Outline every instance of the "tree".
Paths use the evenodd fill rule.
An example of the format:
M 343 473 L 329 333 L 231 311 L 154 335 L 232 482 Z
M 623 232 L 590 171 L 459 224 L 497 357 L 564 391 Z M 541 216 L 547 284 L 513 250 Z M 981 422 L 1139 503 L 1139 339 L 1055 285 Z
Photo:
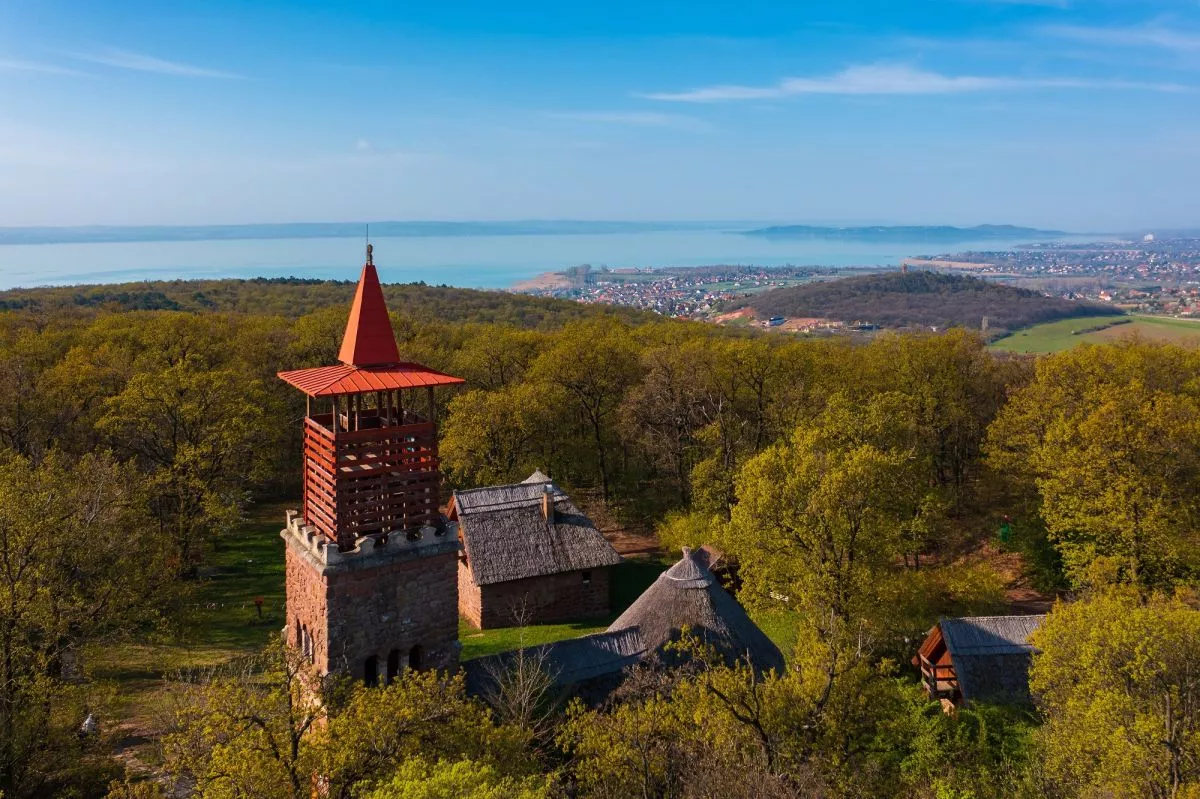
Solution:
M 450 401 L 446 420 L 441 429 L 440 452 L 449 474 L 462 485 L 489 485 L 522 479 L 535 469 L 550 466 L 561 443 L 556 433 L 561 394 L 551 386 L 523 383 L 492 391 L 472 390 L 459 395 Z
M 1116 589 L 1072 604 L 1058 604 L 1031 641 L 1039 649 L 1030 672 L 1030 686 L 1047 720 L 1037 735 L 1047 789 L 1055 796 L 1135 796 L 1162 799 L 1200 795 L 1200 614 L 1181 600 L 1157 595 L 1143 601 L 1132 591 Z
M 211 673 L 180 687 L 163 746 L 168 773 L 195 785 L 195 794 L 204 799 L 300 799 L 310 796 L 318 777 L 324 794 L 334 799 L 347 799 L 391 778 L 408 758 L 454 763 L 465 759 L 490 766 L 499 777 L 524 777 L 533 770 L 525 734 L 514 728 L 495 725 L 483 705 L 467 698 L 462 678 L 410 670 L 388 687 L 370 688 L 332 677 L 319 681 L 301 655 L 276 639 L 257 657 Z
M 468 760 L 454 762 L 440 761 L 432 764 L 418 756 L 402 762 L 392 779 L 380 783 L 362 795 L 364 799 L 548 799 L 550 795 L 550 778 L 545 776 L 518 778 L 503 775 L 491 765 Z
M 886 397 L 860 411 L 844 401 L 835 402 L 815 423 L 799 427 L 787 438 L 747 462 L 738 475 L 737 502 L 722 542 L 726 551 L 738 559 L 747 588 L 754 597 L 782 596 L 809 618 L 848 629 L 862 619 L 878 616 L 877 593 L 881 575 L 894 568 L 897 559 L 905 550 L 906 529 L 927 524 L 926 514 L 937 513 L 914 452 L 887 446 L 895 429 L 887 424 Z
M 609 452 L 613 435 L 613 418 L 626 392 L 638 379 L 640 370 L 635 344 L 626 325 L 609 318 L 565 326 L 558 334 L 553 344 L 536 359 L 530 368 L 531 379 L 548 383 L 561 389 L 577 412 L 591 442 L 596 461 L 596 474 L 604 500 L 609 498 Z
M 53 452 L 39 466 L 10 452 L 0 454 L 0 789 L 12 797 L 47 795 L 80 758 L 75 733 L 89 703 L 102 704 L 98 691 L 72 684 L 83 672 L 84 646 L 126 633 L 163 609 L 168 572 L 167 553 L 145 517 L 136 473 L 106 456 L 88 455 L 74 462 Z
M 135 374 L 120 393 L 108 399 L 98 425 L 117 451 L 133 456 L 149 475 L 151 507 L 163 533 L 175 543 L 181 571 L 196 567 L 205 545 L 238 519 L 246 501 L 246 482 L 261 475 L 274 438 L 262 434 L 269 428 L 264 422 L 265 393 L 257 380 L 231 369 L 209 370 L 186 358 L 160 371 Z
M 1171 585 L 1195 573 L 1198 552 L 1194 529 L 1200 506 L 1200 386 L 1194 378 L 1200 357 L 1179 348 L 1131 342 L 1115 346 L 1086 346 L 1039 361 L 1034 382 L 1015 393 L 988 432 L 987 452 L 991 465 L 1037 496 L 1047 532 L 1062 555 L 1069 580 L 1077 587 L 1123 581 L 1148 589 Z

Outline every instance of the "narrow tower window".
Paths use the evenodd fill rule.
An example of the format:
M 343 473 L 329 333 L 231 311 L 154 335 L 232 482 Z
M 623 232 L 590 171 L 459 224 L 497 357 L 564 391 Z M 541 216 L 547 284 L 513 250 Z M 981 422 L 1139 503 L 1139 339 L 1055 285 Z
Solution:
M 378 656 L 372 655 L 365 659 L 363 680 L 366 685 L 370 687 L 377 685 L 378 681 Z
M 386 684 L 391 685 L 400 673 L 400 650 L 394 649 L 388 654 L 386 677 Z

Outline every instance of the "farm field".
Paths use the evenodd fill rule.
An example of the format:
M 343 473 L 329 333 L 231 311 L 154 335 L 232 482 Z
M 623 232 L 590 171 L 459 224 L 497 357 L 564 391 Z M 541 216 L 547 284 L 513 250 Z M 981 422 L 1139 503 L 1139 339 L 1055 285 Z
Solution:
M 991 344 L 991 349 L 999 351 L 1040 354 L 1063 351 L 1084 342 L 1093 343 L 1108 343 L 1134 334 L 1150 341 L 1200 345 L 1200 320 L 1195 320 L 1137 315 L 1114 315 L 1088 318 L 1066 319 L 1034 326 L 1014 333 Z

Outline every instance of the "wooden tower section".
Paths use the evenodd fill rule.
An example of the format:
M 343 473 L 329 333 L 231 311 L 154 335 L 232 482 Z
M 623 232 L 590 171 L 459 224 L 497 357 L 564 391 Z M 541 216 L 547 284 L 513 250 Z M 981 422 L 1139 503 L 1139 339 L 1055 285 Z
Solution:
M 279 373 L 279 377 L 305 394 L 302 510 L 289 513 L 284 538 L 288 542 L 287 567 L 288 638 L 324 673 L 344 670 L 371 683 L 389 681 L 405 666 L 450 667 L 457 658 L 457 542 L 447 533 L 440 514 L 435 388 L 462 384 L 464 380 L 401 360 L 369 244 L 366 261 L 358 284 L 339 355 L 341 364 Z
M 279 377 L 308 395 L 304 434 L 303 520 L 337 543 L 341 550 L 352 549 L 359 537 L 398 533 L 411 534 L 439 520 L 439 486 L 434 387 L 461 384 L 465 381 L 416 364 L 401 362 L 378 277 L 369 254 L 356 292 L 337 365 L 279 373 Z

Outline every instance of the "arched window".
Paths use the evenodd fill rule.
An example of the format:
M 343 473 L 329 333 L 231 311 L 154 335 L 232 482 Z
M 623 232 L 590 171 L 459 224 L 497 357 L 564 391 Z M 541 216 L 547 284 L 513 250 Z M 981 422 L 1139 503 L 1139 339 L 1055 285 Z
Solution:
M 300 646 L 303 656 L 311 661 L 312 659 L 312 641 L 306 625 L 301 625 L 300 630 Z
M 391 685 L 398 676 L 400 672 L 400 650 L 394 649 L 388 654 L 386 676 L 386 684 Z
M 372 655 L 365 659 L 363 681 L 368 686 L 375 686 L 378 682 L 378 656 Z
M 304 641 L 303 630 L 302 624 L 298 616 L 296 617 L 294 627 L 293 625 L 294 639 L 294 646 L 303 652 Z
M 408 667 L 415 670 L 419 670 L 422 666 L 423 652 L 421 645 L 417 645 L 412 647 L 409 653 L 408 663 Z

